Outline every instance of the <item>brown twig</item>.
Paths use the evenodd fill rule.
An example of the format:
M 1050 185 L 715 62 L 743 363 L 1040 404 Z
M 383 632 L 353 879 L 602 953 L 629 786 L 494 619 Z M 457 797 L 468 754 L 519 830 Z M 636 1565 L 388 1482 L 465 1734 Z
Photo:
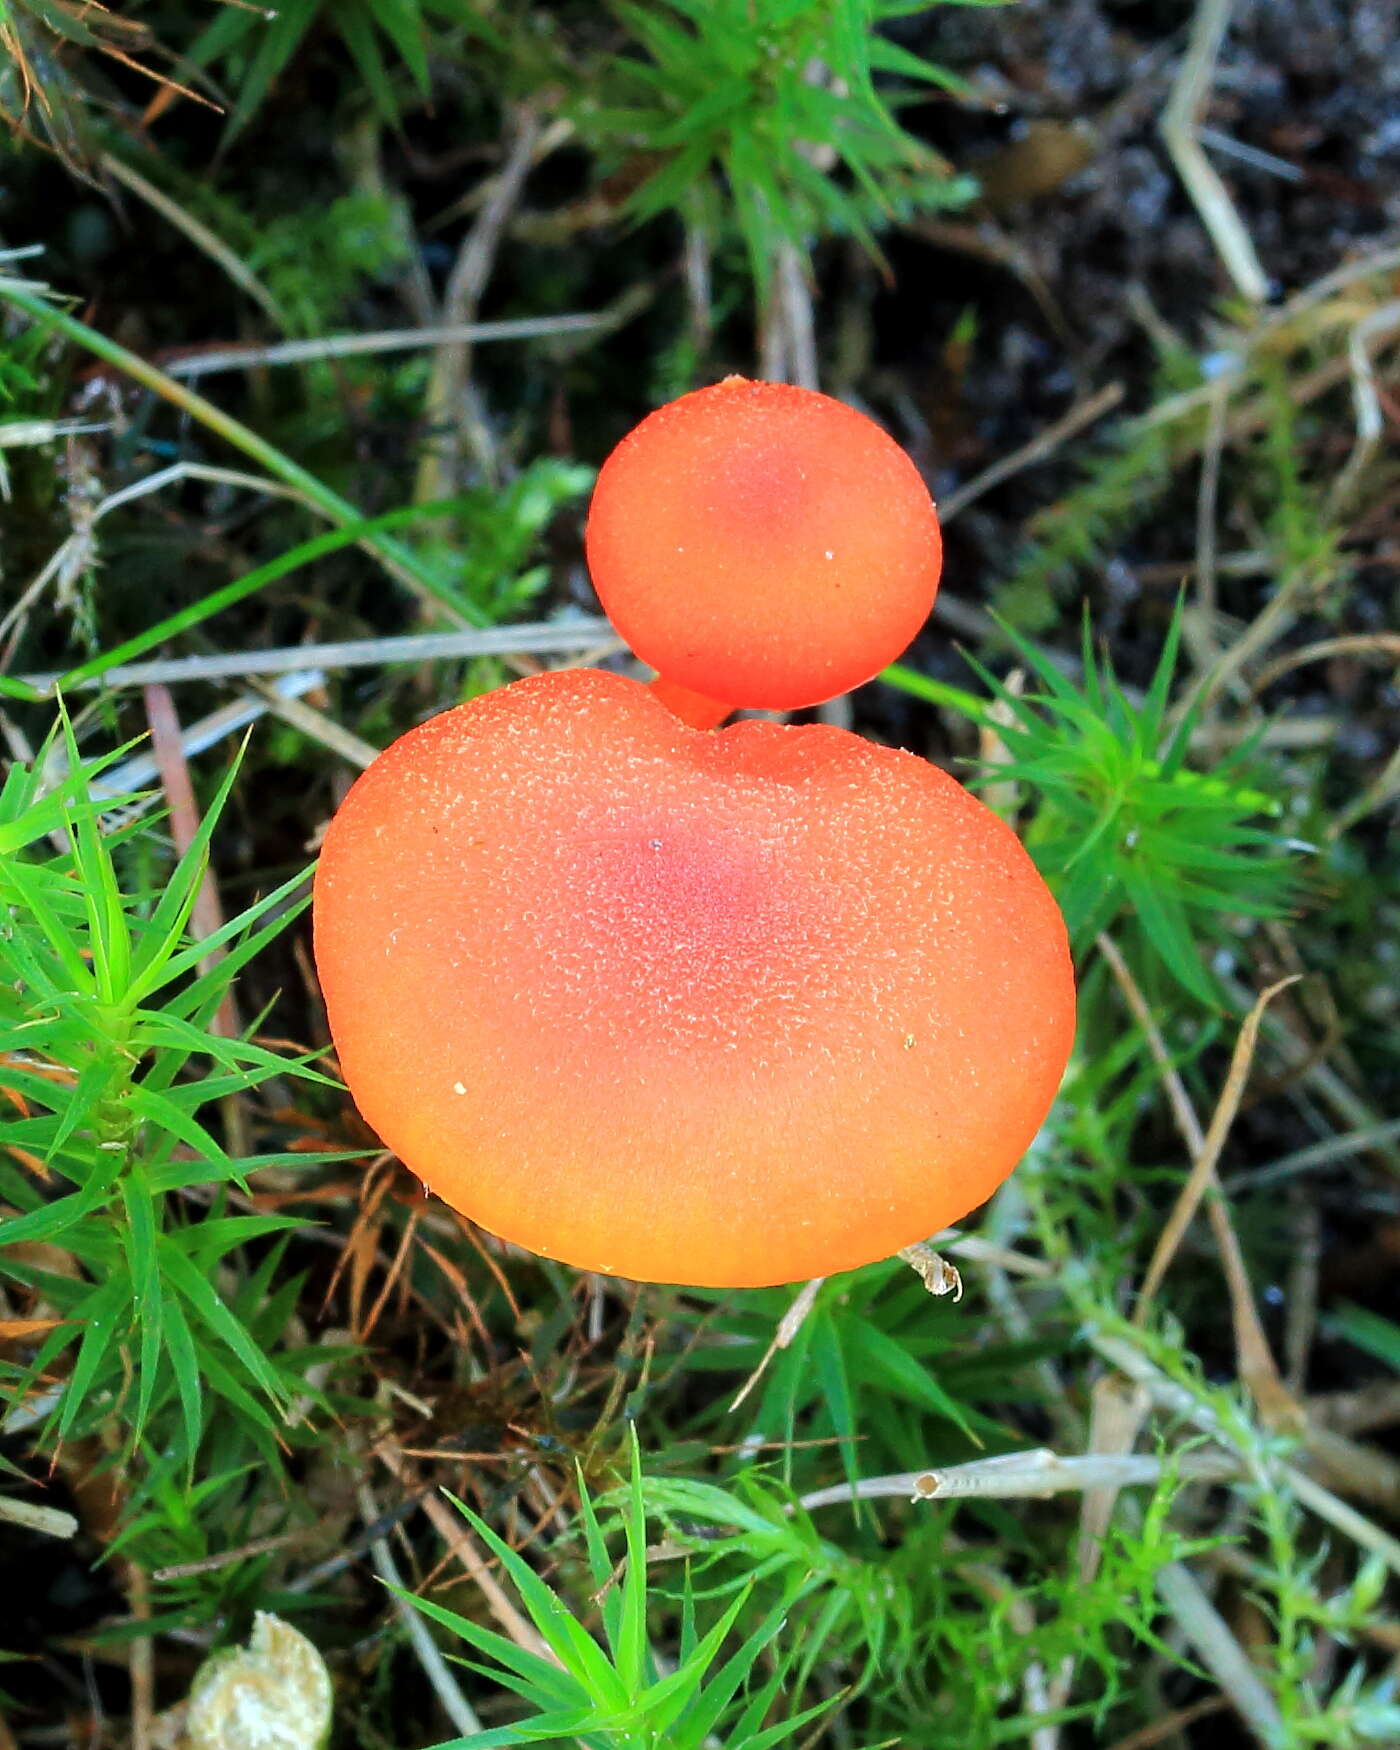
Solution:
M 1301 1411 L 1284 1387 L 1257 1312 L 1241 1250 L 1223 1195 L 1210 1198 L 1207 1208 L 1230 1295 L 1239 1374 L 1272 1424 L 1295 1427 L 1302 1419 Z M 1151 1055 L 1160 1069 L 1173 1116 L 1194 1163 L 1206 1155 L 1207 1139 L 1147 1002 L 1115 944 L 1105 933 L 1095 940 L 1143 1033 Z M 1289 979 L 1269 989 L 1251 1010 L 1231 1065 L 1231 1078 L 1211 1126 L 1220 1132 L 1212 1153 L 1218 1157 L 1241 1093 L 1265 1003 Z M 1201 1177 L 1201 1189 L 1218 1185 L 1212 1157 L 1206 1174 L 1189 1176 L 1176 1212 L 1178 1216 L 1191 1196 L 1191 1210 L 1199 1199 L 1192 1180 Z M 1164 1233 L 1139 1302 L 1139 1323 L 1149 1284 L 1155 1289 L 1154 1276 L 1164 1271 L 1177 1242 L 1166 1250 Z
M 1049 458 L 1068 440 L 1118 406 L 1125 394 L 1122 382 L 1112 382 L 1074 406 L 1025 444 L 993 464 L 947 496 L 938 506 L 940 522 L 948 522 L 978 498 L 1010 478 Z
M 217 1571 L 242 1561 L 286 1547 L 294 1541 L 293 1534 L 286 1533 L 254 1540 L 237 1548 L 223 1551 L 198 1560 L 170 1565 L 153 1570 L 150 1578 L 160 1583 L 193 1577 Z
M 519 1646 L 555 1664 L 559 1663 L 552 1650 L 524 1616 L 518 1611 L 496 1579 L 490 1563 L 478 1550 L 468 1525 L 438 1493 L 429 1493 L 420 1500 L 422 1508 L 454 1556 L 481 1590 L 485 1602 L 504 1633 Z M 412 1487 L 400 1449 L 392 1441 L 384 1440 L 375 1447 L 375 1454 L 402 1485 Z
M 1251 695 L 1256 697 L 1285 675 L 1303 666 L 1339 655 L 1378 655 L 1388 657 L 1400 663 L 1400 633 L 1381 632 L 1377 633 L 1345 635 L 1317 641 L 1283 655 L 1265 667 L 1252 682 L 1250 688 Z
M 1251 1008 L 1236 1043 L 1226 1081 L 1208 1130 L 1195 1149 L 1191 1169 L 1155 1248 L 1139 1294 L 1133 1320 L 1140 1329 L 1146 1324 L 1154 1297 L 1206 1192 L 1220 1189 L 1215 1169 L 1237 1112 L 1254 1055 L 1262 1012 L 1276 994 L 1299 980 L 1297 973 L 1266 988 Z
M 1222 1711 L 1230 1705 L 1228 1696 L 1218 1695 L 1206 1697 L 1186 1707 L 1178 1709 L 1117 1741 L 1109 1750 L 1150 1750 L 1182 1733 L 1191 1725 Z
M 155 1716 L 153 1642 L 149 1631 L 132 1640 L 129 1651 L 129 1664 L 131 1699 L 131 1750 L 151 1750 L 153 1721 Z M 150 1582 L 145 1570 L 133 1561 L 126 1567 L 132 1616 L 138 1623 L 148 1622 L 150 1615 Z

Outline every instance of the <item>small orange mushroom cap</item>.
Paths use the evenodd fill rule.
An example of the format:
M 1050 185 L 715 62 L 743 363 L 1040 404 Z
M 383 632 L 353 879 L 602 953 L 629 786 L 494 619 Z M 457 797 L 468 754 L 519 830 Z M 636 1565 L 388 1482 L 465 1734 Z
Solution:
M 613 451 L 600 472 L 589 512 L 586 556 L 603 608 L 638 656 L 676 686 L 734 706 L 787 710 L 812 705 L 869 680 L 911 642 L 932 608 L 941 569 L 941 537 L 933 503 L 913 463 L 892 439 L 864 414 L 823 394 L 791 386 L 732 377 L 672 402 L 649 415 Z
M 1072 1042 L 1075 991 L 1060 913 L 1013 832 L 950 778 L 912 755 L 870 745 L 839 729 L 746 722 L 713 733 L 687 729 L 639 683 L 595 671 L 566 671 L 524 679 L 437 717 L 394 743 L 358 780 L 328 829 L 315 884 L 315 950 L 340 1066 L 362 1115 L 428 1187 L 491 1232 L 574 1265 L 633 1278 L 715 1286 L 768 1285 L 856 1267 L 930 1235 L 983 1202 L 1020 1159 L 1050 1107 Z

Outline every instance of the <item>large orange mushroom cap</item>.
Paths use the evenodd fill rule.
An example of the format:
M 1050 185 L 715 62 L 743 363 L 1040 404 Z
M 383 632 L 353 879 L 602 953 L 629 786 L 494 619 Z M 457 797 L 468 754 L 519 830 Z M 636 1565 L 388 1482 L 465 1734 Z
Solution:
M 789 709 L 812 705 L 869 680 L 909 644 L 931 611 L 941 568 L 940 527 L 928 492 L 911 460 L 879 426 L 855 409 L 812 390 L 734 377 L 677 399 L 648 416 L 613 451 L 600 472 L 588 516 L 588 565 L 604 609 L 636 654 L 677 687 L 737 706 Z
M 1064 923 L 1016 836 L 953 780 L 919 759 L 833 729 L 746 722 L 714 733 L 687 729 L 637 682 L 586 670 L 527 678 L 437 717 L 392 745 L 356 783 L 328 829 L 315 885 L 315 950 L 340 1066 L 362 1115 L 428 1187 L 491 1232 L 577 1266 L 642 1279 L 720 1286 L 773 1284 L 859 1266 L 931 1234 L 984 1201 L 1020 1158 L 1049 1109 L 1072 1042 L 1075 1000 Z

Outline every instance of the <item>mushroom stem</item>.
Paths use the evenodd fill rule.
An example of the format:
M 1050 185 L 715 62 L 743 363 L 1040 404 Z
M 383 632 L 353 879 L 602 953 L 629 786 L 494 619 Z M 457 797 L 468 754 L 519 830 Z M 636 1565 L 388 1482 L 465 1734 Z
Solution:
M 652 695 L 687 726 L 694 729 L 704 730 L 716 728 L 730 716 L 735 708 L 733 704 L 713 698 L 706 694 L 689 689 L 659 675 L 649 684 Z

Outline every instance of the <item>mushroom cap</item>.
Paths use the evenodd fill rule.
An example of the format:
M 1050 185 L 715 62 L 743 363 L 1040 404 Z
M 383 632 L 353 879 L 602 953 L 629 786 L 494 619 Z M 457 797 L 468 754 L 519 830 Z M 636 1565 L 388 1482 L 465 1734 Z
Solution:
M 640 658 L 686 689 L 742 707 L 792 709 L 814 704 L 868 681 L 911 642 L 932 608 L 941 568 L 941 537 L 932 499 L 911 460 L 878 425 L 851 407 L 812 390 L 733 377 L 662 406 L 625 437 L 603 465 L 592 499 L 587 528 L 587 561 L 603 608 Z
M 357 781 L 327 831 L 315 884 L 315 951 L 340 1067 L 363 1117 L 427 1187 L 494 1234 L 579 1267 L 641 1279 L 716 1286 L 770 1285 L 859 1266 L 932 1234 L 985 1200 L 1021 1157 L 1051 1105 L 1073 1040 L 1074 990 L 1064 922 L 1016 835 L 953 780 L 922 760 L 832 728 L 747 722 L 709 733 L 686 728 L 638 682 L 580 669 L 532 676 L 442 714 L 396 741 Z

